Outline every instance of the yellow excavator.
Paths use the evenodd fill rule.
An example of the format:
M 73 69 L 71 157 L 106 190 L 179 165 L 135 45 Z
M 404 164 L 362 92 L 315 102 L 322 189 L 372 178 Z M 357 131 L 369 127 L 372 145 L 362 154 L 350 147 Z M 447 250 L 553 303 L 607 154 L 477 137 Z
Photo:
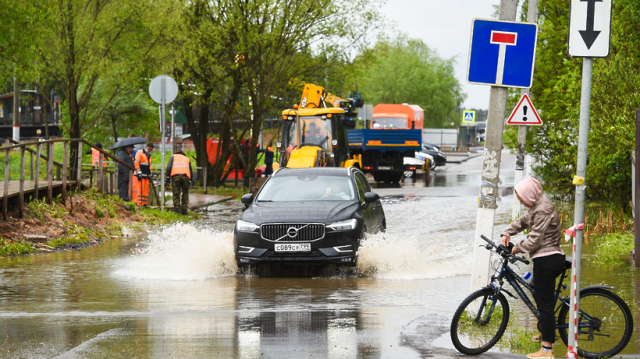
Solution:
M 281 154 L 280 159 L 280 166 L 292 168 L 321 167 L 347 167 L 354 166 L 361 167 L 361 161 L 359 157 L 350 157 L 345 125 L 353 113 L 352 107 L 349 101 L 341 99 L 328 93 L 321 85 L 305 84 L 300 103 L 282 112 L 282 141 L 276 144 Z

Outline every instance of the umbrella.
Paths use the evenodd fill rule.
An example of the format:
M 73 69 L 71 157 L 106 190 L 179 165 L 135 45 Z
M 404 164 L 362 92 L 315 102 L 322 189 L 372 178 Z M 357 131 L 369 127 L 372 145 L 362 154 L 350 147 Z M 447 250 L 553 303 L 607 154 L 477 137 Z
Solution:
M 142 137 L 127 137 L 116 142 L 112 148 L 113 149 L 122 148 L 128 146 L 132 146 L 136 144 L 139 144 L 147 142 L 147 139 L 146 139 Z

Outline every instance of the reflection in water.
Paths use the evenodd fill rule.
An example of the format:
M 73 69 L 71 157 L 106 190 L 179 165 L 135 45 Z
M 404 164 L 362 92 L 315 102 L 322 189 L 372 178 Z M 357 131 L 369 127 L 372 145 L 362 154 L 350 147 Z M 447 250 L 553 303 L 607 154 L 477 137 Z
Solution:
M 473 174 L 438 172 L 434 172 L 430 175 L 428 187 L 480 187 L 481 183 L 481 174 Z M 505 174 L 501 174 L 500 178 L 504 184 L 510 184 L 514 183 L 514 173 L 508 172 Z

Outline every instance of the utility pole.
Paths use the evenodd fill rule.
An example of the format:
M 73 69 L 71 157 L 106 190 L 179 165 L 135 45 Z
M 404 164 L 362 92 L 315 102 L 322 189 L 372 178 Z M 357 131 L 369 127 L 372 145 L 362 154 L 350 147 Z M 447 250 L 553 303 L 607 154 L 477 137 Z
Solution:
M 482 181 L 481 186 L 474 244 L 473 271 L 471 285 L 471 291 L 484 287 L 488 283 L 490 266 L 490 252 L 479 246 L 486 243 L 479 236 L 484 235 L 492 239 L 495 216 L 499 194 L 499 186 L 502 182 L 499 177 L 503 136 L 508 88 L 499 86 L 491 86 L 489 108 L 485 138 L 485 146 L 483 156 Z M 501 0 L 499 11 L 499 20 L 506 21 L 514 21 L 516 17 L 518 0 Z
M 527 125 L 518 125 L 518 139 L 514 187 L 523 180 L 526 165 L 525 160 L 525 152 L 527 128 Z M 532 23 L 537 23 L 538 17 L 538 8 L 539 0 L 529 0 L 528 5 L 527 22 Z M 521 205 L 514 193 L 513 199 L 512 216 L 513 220 L 521 216 Z M 530 88 L 523 88 L 521 91 L 522 95 L 530 95 Z
M 19 94 L 17 78 L 15 76 L 15 69 L 14 71 L 13 86 L 14 86 L 13 109 L 13 141 L 20 141 L 20 115 L 19 98 Z

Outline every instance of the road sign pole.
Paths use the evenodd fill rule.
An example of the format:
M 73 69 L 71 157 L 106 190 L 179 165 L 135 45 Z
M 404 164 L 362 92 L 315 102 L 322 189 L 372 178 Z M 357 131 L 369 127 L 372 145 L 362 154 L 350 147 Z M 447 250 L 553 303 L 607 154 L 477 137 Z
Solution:
M 161 210 L 165 210 L 165 110 L 166 92 L 166 79 L 162 77 L 161 106 L 161 113 L 160 117 L 161 125 L 161 178 L 161 191 L 162 193 Z
M 576 177 L 574 179 L 574 184 L 576 184 L 574 226 L 583 223 L 584 218 L 585 186 L 587 153 L 589 122 L 592 67 L 592 58 L 586 56 L 583 61 L 579 133 Z M 581 262 L 583 231 L 578 229 L 574 238 L 573 253 L 572 282 L 570 309 L 570 318 L 568 352 L 576 351 L 577 347 L 577 329 L 575 325 L 575 321 L 579 308 Z
M 527 126 L 521 124 L 518 129 L 518 140 L 516 160 L 516 166 L 514 186 L 523 180 L 524 176 L 526 163 L 525 162 L 525 154 L 526 140 Z M 529 0 L 528 8 L 527 21 L 531 23 L 537 23 L 538 15 L 538 6 L 539 0 Z M 512 218 L 515 219 L 521 216 L 521 205 L 515 194 L 513 197 Z M 525 88 L 520 92 L 524 95 L 530 95 L 530 88 Z
M 506 106 L 508 91 L 507 87 L 492 86 L 490 92 L 490 99 L 483 157 L 482 180 L 474 241 L 473 273 L 471 283 L 471 290 L 473 291 L 487 285 L 489 280 L 490 260 L 490 252 L 479 246 L 485 243 L 480 236 L 484 235 L 492 239 L 499 190 L 498 186 L 502 183 L 499 176 Z M 518 0 L 501 0 L 499 19 L 509 21 L 515 20 Z

